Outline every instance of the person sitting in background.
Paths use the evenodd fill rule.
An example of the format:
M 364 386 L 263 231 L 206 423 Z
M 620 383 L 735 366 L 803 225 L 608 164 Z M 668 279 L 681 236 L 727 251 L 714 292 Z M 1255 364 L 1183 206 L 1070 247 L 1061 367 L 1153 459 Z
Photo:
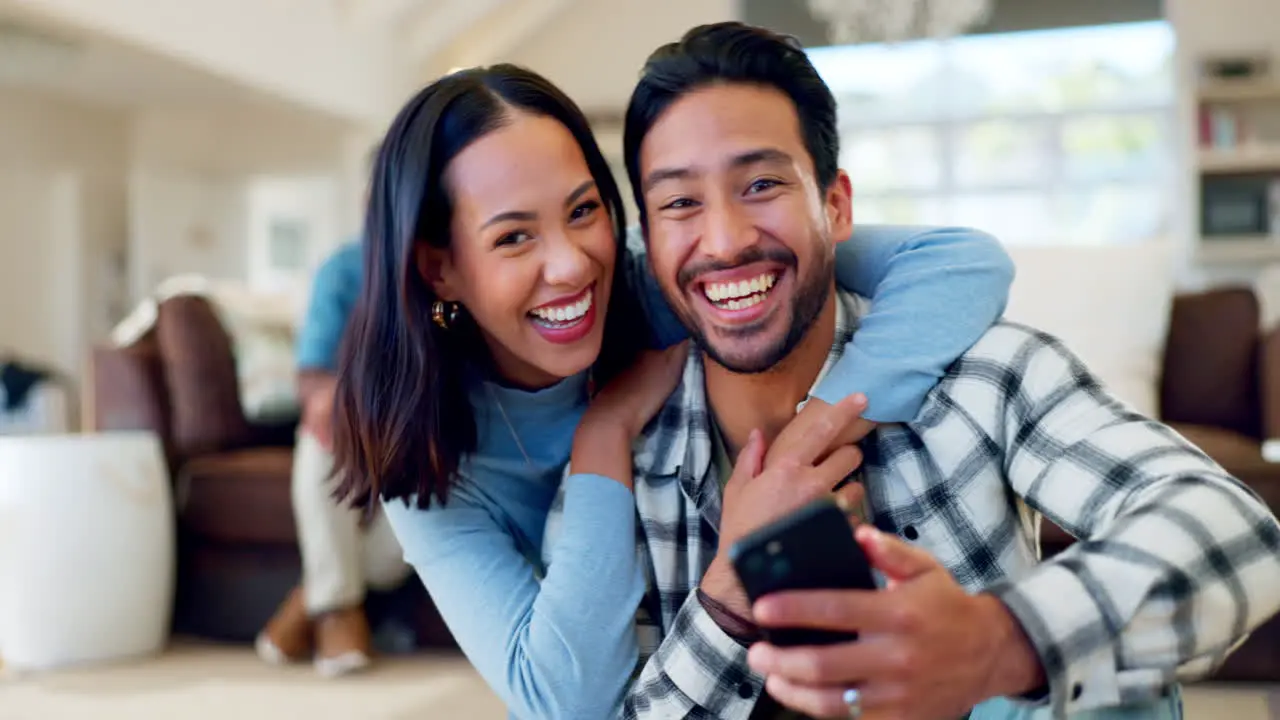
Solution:
M 303 569 L 302 583 L 290 593 L 256 640 L 256 649 L 263 659 L 274 664 L 313 658 L 316 670 L 323 676 L 337 676 L 366 667 L 371 661 L 371 634 L 363 608 L 366 588 L 389 589 L 400 585 L 410 574 L 399 545 L 383 513 L 374 512 L 365 523 L 360 511 L 341 506 L 334 497 L 333 423 L 339 346 L 361 288 L 363 269 L 361 244 L 352 242 L 338 249 L 320 268 L 315 276 L 310 304 L 298 337 L 299 396 L 302 412 L 292 471 L 292 498 Z

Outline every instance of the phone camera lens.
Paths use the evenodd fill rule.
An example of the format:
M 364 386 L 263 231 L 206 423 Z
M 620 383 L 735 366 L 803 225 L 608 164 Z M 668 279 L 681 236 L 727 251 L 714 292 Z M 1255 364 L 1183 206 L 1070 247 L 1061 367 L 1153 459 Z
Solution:
M 771 572 L 775 578 L 784 578 L 789 574 L 791 569 L 788 560 L 784 557 L 779 556 L 774 558 L 771 567 Z

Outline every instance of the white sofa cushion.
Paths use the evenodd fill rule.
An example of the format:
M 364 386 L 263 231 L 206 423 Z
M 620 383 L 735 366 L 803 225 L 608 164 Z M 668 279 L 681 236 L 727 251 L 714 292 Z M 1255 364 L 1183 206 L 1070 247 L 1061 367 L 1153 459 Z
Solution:
M 263 293 L 236 281 L 214 280 L 198 275 L 180 275 L 167 279 L 112 331 L 112 340 L 117 347 L 135 343 L 152 328 L 158 316 L 158 304 L 171 297 L 182 295 L 199 295 L 210 301 L 231 338 L 235 356 L 241 401 L 246 417 L 252 421 L 268 421 L 296 416 L 300 412 L 297 395 L 297 371 L 294 351 L 298 321 L 304 308 L 304 297 L 290 293 Z
M 1146 416 L 1158 417 L 1158 389 L 1163 351 L 1175 288 L 1173 258 L 1169 242 L 1153 241 L 1139 244 L 1079 246 L 1012 246 L 1008 248 L 1018 270 L 1005 318 L 1045 330 L 1059 337 L 1083 360 L 1112 394 Z

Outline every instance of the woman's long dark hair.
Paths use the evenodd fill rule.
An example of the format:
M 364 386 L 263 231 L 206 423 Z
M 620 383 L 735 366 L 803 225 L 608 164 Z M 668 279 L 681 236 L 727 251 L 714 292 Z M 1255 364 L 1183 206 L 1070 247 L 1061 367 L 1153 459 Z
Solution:
M 422 241 L 440 249 L 449 247 L 452 206 L 442 179 L 451 160 L 470 144 L 509 121 L 511 108 L 557 120 L 575 137 L 611 218 L 618 246 L 602 351 L 596 366 L 596 379 L 603 382 L 633 361 L 642 339 L 640 305 L 625 282 L 625 212 L 618 186 L 581 110 L 548 80 L 526 69 L 504 64 L 458 72 L 439 79 L 418 93 L 398 114 L 384 138 L 373 169 L 363 242 L 364 274 L 360 297 L 347 328 L 340 360 L 334 423 L 335 472 L 338 478 L 337 496 L 360 508 L 382 500 L 417 498 L 417 507 L 427 508 L 434 497 L 443 504 L 461 459 L 476 448 L 476 423 L 463 374 L 465 366 L 487 364 L 486 350 L 475 325 L 463 314 L 447 332 L 431 321 L 431 308 L 437 296 L 418 270 L 415 247 Z

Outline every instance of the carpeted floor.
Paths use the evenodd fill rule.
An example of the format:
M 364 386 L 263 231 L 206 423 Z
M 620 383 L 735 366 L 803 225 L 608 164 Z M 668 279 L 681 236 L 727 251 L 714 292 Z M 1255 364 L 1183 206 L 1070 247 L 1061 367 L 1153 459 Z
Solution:
M 50 673 L 17 675 L 10 673 L 0 680 L 0 720 L 422 720 L 444 718 L 503 720 L 506 709 L 459 654 L 445 654 L 386 659 L 371 672 L 335 680 L 320 679 L 306 665 L 278 668 L 264 665 L 248 649 L 187 644 L 177 646 L 159 658 Z
M 320 679 L 306 666 L 279 668 L 264 666 L 248 649 L 181 643 L 161 657 L 97 667 L 21 676 L 0 673 L 0 720 L 370 720 L 430 720 L 434 719 L 503 720 L 505 709 L 459 654 L 438 654 L 386 659 L 371 672 L 334 681 Z M 1280 720 L 1280 687 L 1204 685 L 1187 688 L 1185 708 L 1189 720 Z

